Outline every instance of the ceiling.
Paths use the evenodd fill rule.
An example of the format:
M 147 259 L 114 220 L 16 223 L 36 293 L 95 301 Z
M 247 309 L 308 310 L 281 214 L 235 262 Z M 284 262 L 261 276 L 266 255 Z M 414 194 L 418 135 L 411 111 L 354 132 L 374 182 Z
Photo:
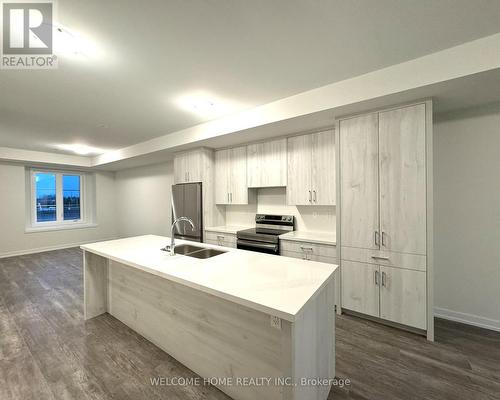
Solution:
M 181 110 L 175 101 L 179 96 L 202 90 L 236 103 L 235 112 L 431 53 L 500 31 L 500 0 L 324 0 L 309 1 L 297 0 L 192 0 L 105 1 L 93 0 L 58 0 L 58 22 L 96 43 L 103 53 L 100 58 L 82 61 L 60 58 L 58 70 L 0 71 L 0 146 L 33 150 L 57 151 L 56 144 L 81 143 L 107 150 L 118 149 L 195 125 L 210 119 Z

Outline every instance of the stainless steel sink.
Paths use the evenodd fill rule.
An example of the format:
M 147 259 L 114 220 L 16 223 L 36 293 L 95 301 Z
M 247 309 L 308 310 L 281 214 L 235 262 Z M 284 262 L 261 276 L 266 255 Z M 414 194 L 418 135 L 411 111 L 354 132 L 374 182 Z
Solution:
M 225 251 L 209 248 L 205 248 L 205 249 L 186 254 L 187 256 L 201 259 L 205 259 L 209 258 L 225 253 Z
M 187 244 L 183 244 L 181 245 L 175 246 L 174 251 L 175 254 L 186 255 L 193 252 L 199 251 L 204 249 L 203 247 L 195 246 Z
M 183 255 L 187 256 L 201 259 L 205 259 L 209 258 L 225 253 L 225 251 L 209 248 L 200 247 L 187 244 L 183 244 L 178 246 L 175 246 L 174 251 L 175 254 Z

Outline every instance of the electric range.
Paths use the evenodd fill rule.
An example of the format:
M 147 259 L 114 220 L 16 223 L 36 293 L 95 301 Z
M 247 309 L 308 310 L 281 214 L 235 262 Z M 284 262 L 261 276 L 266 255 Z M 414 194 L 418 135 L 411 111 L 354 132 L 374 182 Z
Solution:
M 237 232 L 237 248 L 264 253 L 279 255 L 279 236 L 283 234 L 294 230 L 294 216 L 288 215 L 257 214 L 255 218 L 256 227 L 254 228 L 243 230 Z

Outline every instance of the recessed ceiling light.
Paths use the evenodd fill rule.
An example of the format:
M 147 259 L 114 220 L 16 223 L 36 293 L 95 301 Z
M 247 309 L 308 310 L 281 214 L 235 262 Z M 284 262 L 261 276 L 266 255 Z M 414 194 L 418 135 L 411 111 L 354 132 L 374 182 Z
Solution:
M 105 152 L 105 150 L 98 148 L 89 146 L 82 144 L 60 144 L 56 145 L 56 147 L 61 150 L 70 151 L 75 153 L 79 155 L 88 155 L 92 154 L 94 155 L 101 154 Z
M 183 95 L 173 101 L 182 109 L 191 113 L 207 118 L 214 118 L 230 114 L 243 107 L 235 102 L 222 99 L 205 92 L 196 92 Z

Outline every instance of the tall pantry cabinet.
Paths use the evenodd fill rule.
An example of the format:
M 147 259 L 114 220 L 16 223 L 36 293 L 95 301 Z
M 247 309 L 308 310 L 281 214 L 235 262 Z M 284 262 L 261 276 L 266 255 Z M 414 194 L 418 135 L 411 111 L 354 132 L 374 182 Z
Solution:
M 340 245 L 342 308 L 413 328 L 426 333 L 429 340 L 433 340 L 432 281 L 432 103 L 429 101 L 338 120 L 339 156 Z

